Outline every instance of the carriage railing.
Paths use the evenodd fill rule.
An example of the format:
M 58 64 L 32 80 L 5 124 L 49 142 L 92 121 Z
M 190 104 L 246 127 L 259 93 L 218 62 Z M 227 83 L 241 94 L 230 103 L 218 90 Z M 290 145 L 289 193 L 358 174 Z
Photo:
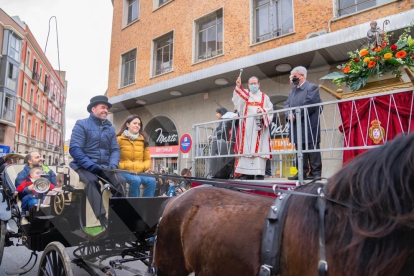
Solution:
M 330 176 L 342 167 L 344 151 L 359 150 L 366 150 L 382 144 L 392 139 L 391 131 L 399 133 L 406 134 L 412 131 L 414 127 L 411 123 L 413 115 L 414 91 L 409 91 L 405 88 L 403 89 L 357 97 L 351 99 L 337 100 L 311 105 L 272 111 L 267 114 L 273 116 L 270 126 L 270 149 L 262 147 L 256 152 L 256 145 L 250 141 L 242 141 L 242 131 L 238 131 L 238 126 L 242 125 L 243 120 L 254 120 L 259 128 L 261 116 L 256 114 L 234 118 L 229 118 L 193 125 L 193 134 L 194 140 L 192 154 L 194 165 L 202 160 L 207 163 L 209 159 L 232 157 L 272 155 L 272 175 L 282 176 L 286 177 L 286 172 L 282 174 L 283 167 L 289 166 L 294 167 L 298 162 L 299 174 L 299 180 L 303 174 L 302 169 L 303 153 L 317 152 L 321 153 L 324 166 L 323 171 L 324 176 Z M 316 131 L 321 133 L 316 133 L 311 129 L 302 134 L 301 124 L 308 128 L 312 112 L 319 112 Z M 381 121 L 377 137 L 381 142 L 374 144 L 370 142 L 373 134 L 372 125 L 376 121 Z M 387 109 L 375 102 L 375 98 L 381 96 L 385 99 L 382 104 L 386 103 Z M 396 94 L 403 95 L 407 100 L 404 104 L 398 103 Z M 355 134 L 361 136 L 360 141 L 356 146 L 353 142 Z M 234 148 L 239 149 L 246 143 L 243 153 L 235 152 Z M 290 115 L 295 115 L 295 122 L 285 119 Z M 254 128 L 246 129 L 248 134 L 253 135 Z M 317 136 L 320 136 L 320 149 L 316 148 L 318 141 Z M 361 100 L 365 102 L 363 112 L 360 107 Z M 295 137 L 298 139 L 296 144 L 290 143 Z M 381 107 L 383 111 L 382 120 L 379 115 Z M 392 116 L 397 123 L 393 125 Z M 296 124 L 296 131 L 294 131 L 294 124 Z M 199 150 L 201 146 L 204 150 Z

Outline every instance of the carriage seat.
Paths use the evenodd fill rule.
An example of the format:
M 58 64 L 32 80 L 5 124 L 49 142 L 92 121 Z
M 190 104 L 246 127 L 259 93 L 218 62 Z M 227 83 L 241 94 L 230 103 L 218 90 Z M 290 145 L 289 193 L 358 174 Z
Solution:
M 14 184 L 16 179 L 19 172 L 23 170 L 25 164 L 13 164 L 6 167 L 4 171 L 4 178 L 5 180 L 3 184 L 4 185 L 9 188 L 10 192 L 14 194 L 15 188 Z M 71 185 L 77 190 L 83 190 L 86 184 L 80 181 L 78 173 L 74 169 L 69 168 L 69 174 L 70 178 L 69 183 Z M 87 199 L 86 208 L 86 226 L 89 227 L 100 225 L 99 221 L 96 218 L 92 210 L 92 207 Z M 109 191 L 105 191 L 103 197 L 104 201 L 103 201 L 105 209 L 108 210 L 108 208 L 110 193 Z M 48 166 L 52 171 L 53 169 L 58 179 L 57 166 Z M 18 198 L 17 203 L 21 211 L 21 202 Z M 47 204 L 42 204 L 41 208 L 51 207 Z M 102 188 L 103 186 L 101 182 Z

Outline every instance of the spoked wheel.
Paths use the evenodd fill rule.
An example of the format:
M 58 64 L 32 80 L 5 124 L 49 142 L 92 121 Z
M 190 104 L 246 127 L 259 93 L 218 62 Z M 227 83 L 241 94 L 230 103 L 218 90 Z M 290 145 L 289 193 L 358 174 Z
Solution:
M 65 206 L 65 198 L 63 193 L 57 193 L 54 198 L 54 204 L 53 202 L 55 213 L 58 215 L 62 214 L 63 211 Z
M 57 242 L 52 242 L 47 245 L 44 251 L 41 258 L 38 271 L 38 276 L 74 276 L 73 271 L 71 265 L 71 260 L 65 248 L 61 243 Z
M 1 266 L 4 251 L 5 245 L 6 232 L 7 230 L 6 226 L 6 222 L 0 220 L 0 264 Z

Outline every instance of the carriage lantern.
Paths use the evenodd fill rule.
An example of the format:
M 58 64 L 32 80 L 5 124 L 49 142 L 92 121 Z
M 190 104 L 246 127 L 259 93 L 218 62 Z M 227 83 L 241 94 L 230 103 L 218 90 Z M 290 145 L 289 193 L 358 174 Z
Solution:
M 37 207 L 37 211 L 39 211 L 42 198 L 43 198 L 43 194 L 48 192 L 50 187 L 50 183 L 48 179 L 44 177 L 40 177 L 40 178 L 34 181 L 33 186 L 34 190 L 39 194 L 38 199 Z M 44 174 L 41 175 L 44 176 Z

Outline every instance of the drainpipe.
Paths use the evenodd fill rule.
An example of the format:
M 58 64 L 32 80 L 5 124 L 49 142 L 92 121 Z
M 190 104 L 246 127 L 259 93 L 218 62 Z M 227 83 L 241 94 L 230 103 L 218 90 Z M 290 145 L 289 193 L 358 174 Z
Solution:
M 331 31 L 331 24 L 333 20 L 333 19 L 337 18 L 336 12 L 335 12 L 337 8 L 337 0 L 333 0 L 333 14 L 334 14 L 332 18 L 328 21 L 328 33 L 332 32 Z

